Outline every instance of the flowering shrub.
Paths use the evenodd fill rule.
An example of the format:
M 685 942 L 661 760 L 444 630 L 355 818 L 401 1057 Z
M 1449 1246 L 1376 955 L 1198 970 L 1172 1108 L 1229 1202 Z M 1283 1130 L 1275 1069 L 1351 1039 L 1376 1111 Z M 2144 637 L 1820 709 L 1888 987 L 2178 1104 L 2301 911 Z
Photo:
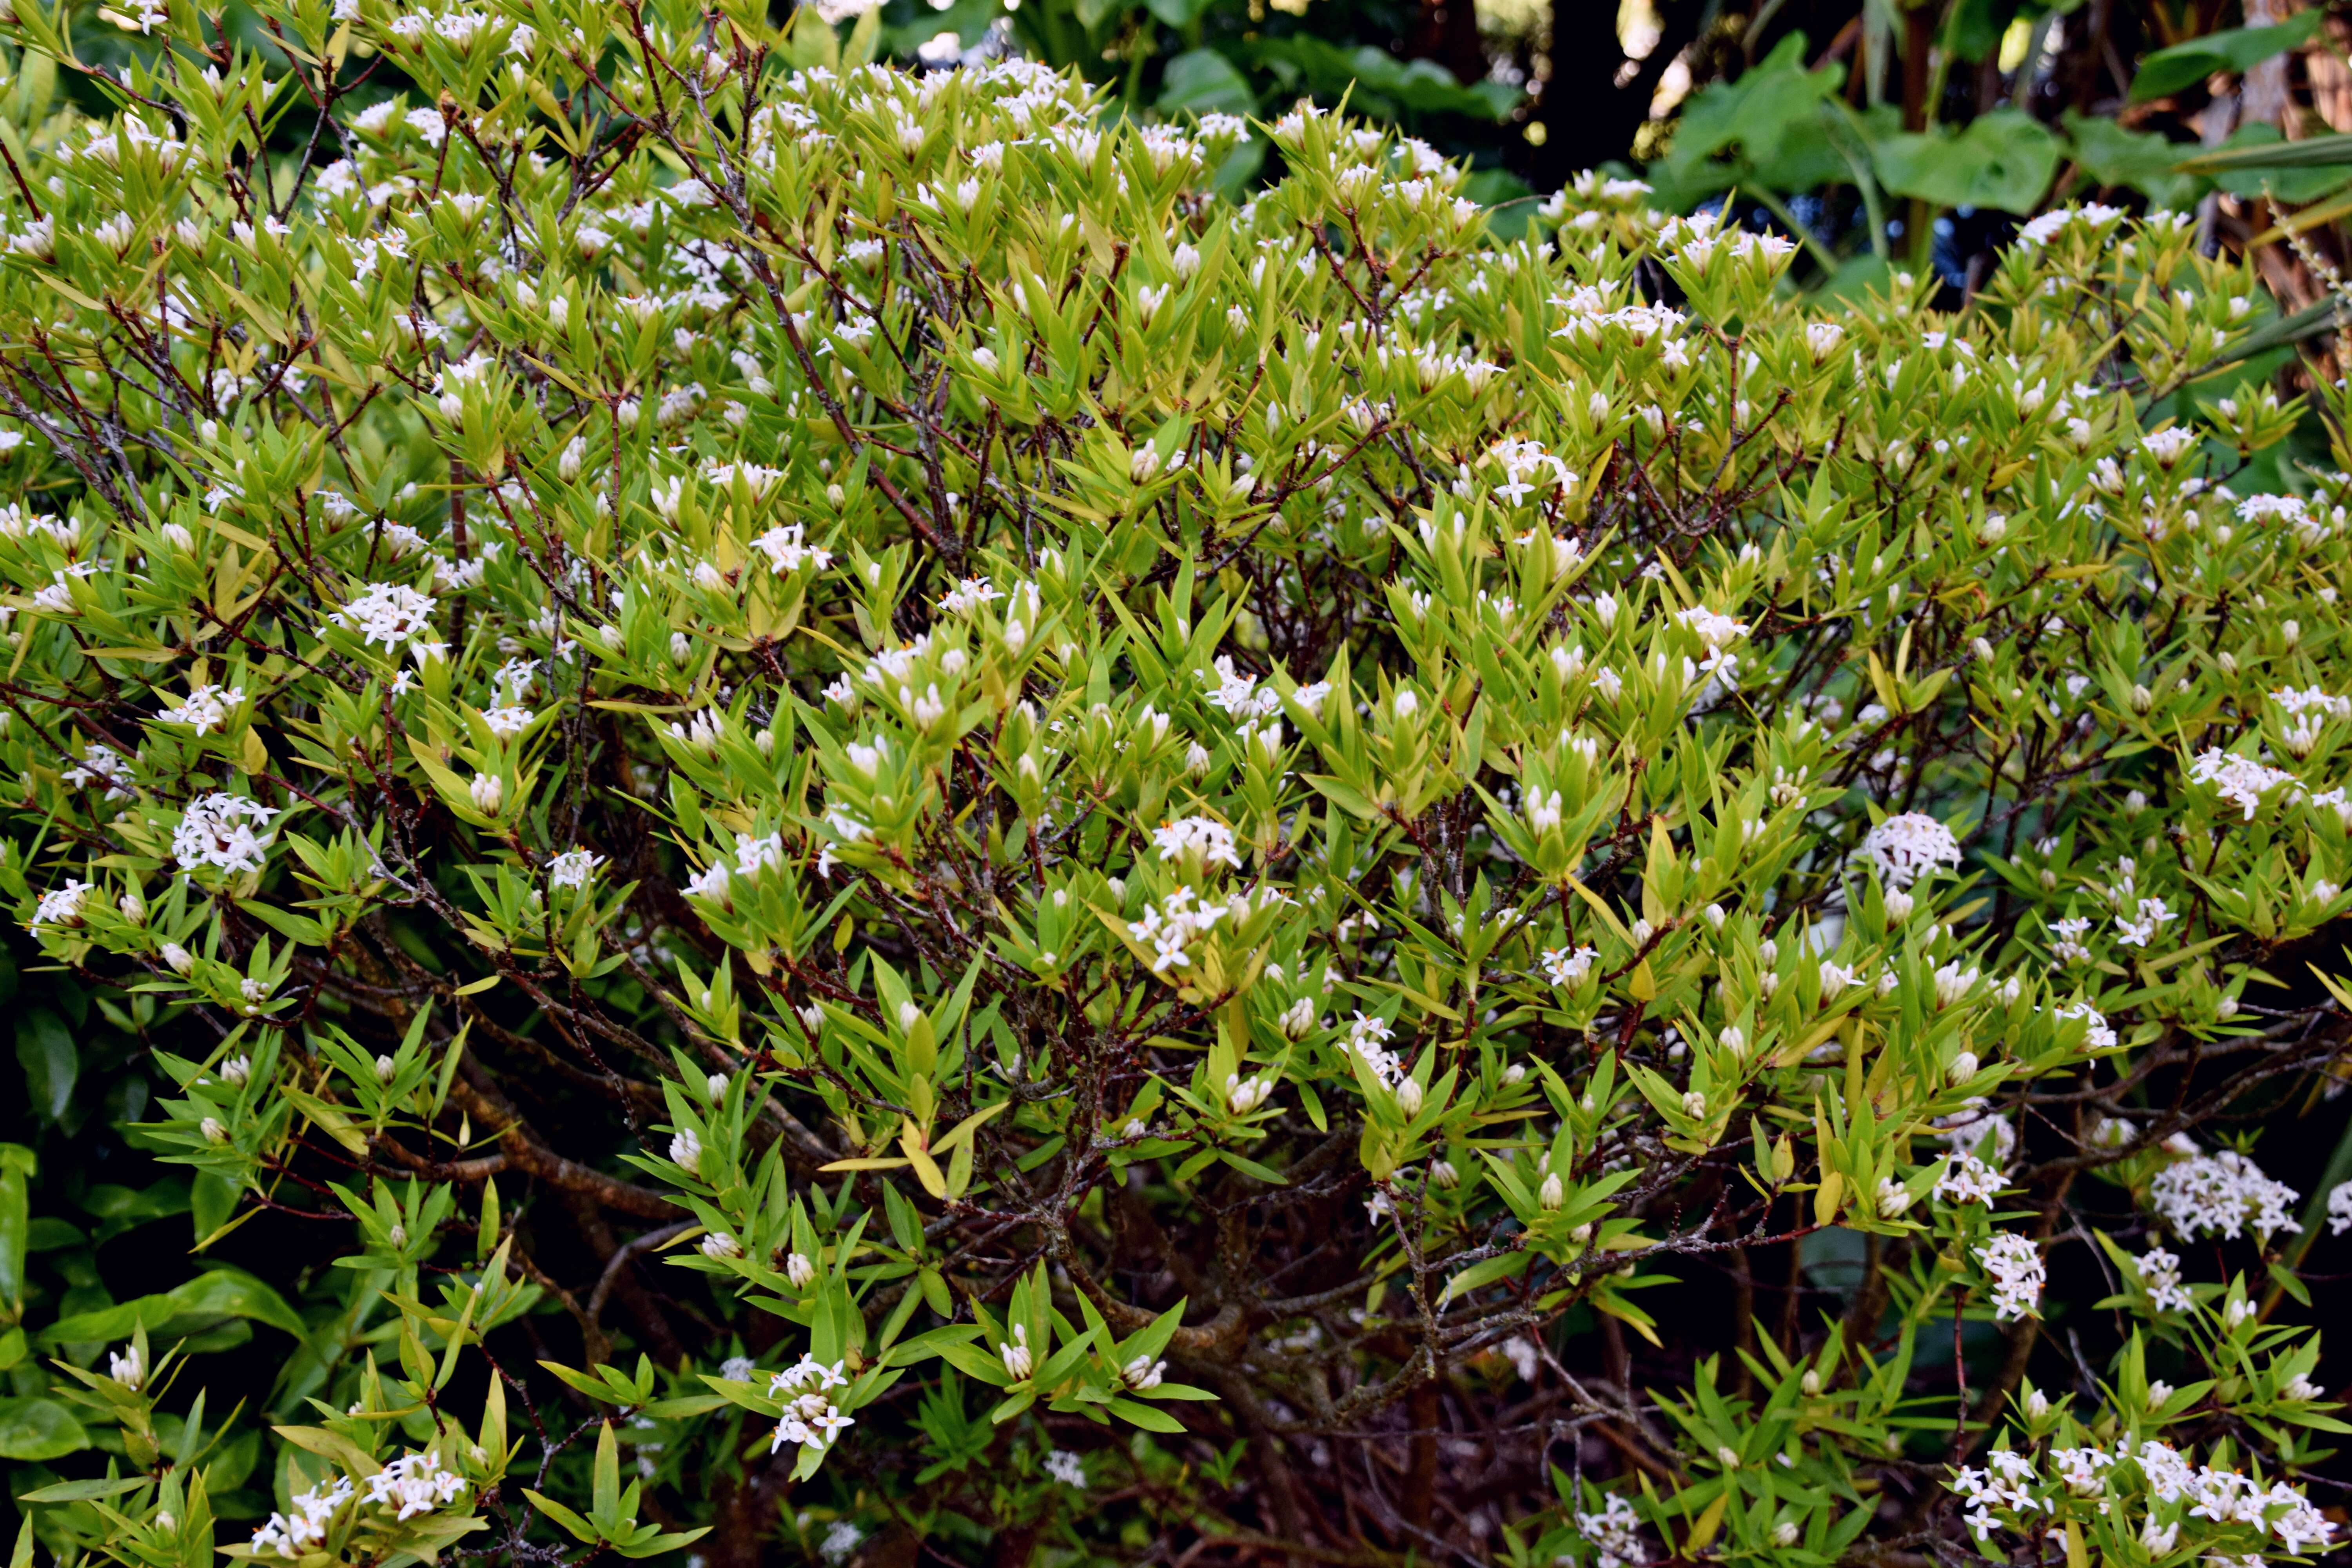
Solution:
M 2146 1564 L 2312 1555 L 2335 1542 L 2303 1481 L 2328 1415 L 2299 1269 L 2352 1194 L 2291 1191 L 2250 1118 L 2325 1109 L 2352 997 L 2318 934 L 2348 910 L 2345 476 L 2275 460 L 2306 408 L 2257 381 L 2209 403 L 2180 390 L 2251 343 L 2266 317 L 2249 276 L 2195 255 L 2193 224 L 2085 208 L 2036 228 L 1961 318 L 1932 315 L 1922 280 L 1825 312 L 1781 292 L 1788 247 L 1580 185 L 1507 246 L 1430 153 L 1326 116 L 1112 126 L 1067 79 L 1016 64 L 919 77 L 811 59 L 753 8 L 262 4 L 266 50 L 233 49 L 184 5 L 141 11 L 148 63 L 88 84 L 120 108 L 17 126 L 0 329 L 7 435 L 6 888 L 52 984 L 86 994 L 158 1089 L 114 1113 L 147 1157 L 184 1169 L 199 1259 L 167 1289 L 115 1301 L 27 1147 L 5 1160 L 13 1486 L 50 1549 L 151 1565 L 230 1555 L 310 1563 L 788 1552 L 1312 1555 L 1584 1563 L 2019 1551 Z M 5 30 L 22 68 L 78 69 L 62 14 L 20 0 Z M 1239 208 L 1203 183 L 1242 136 L 1269 139 L 1288 173 Z M 226 1384 L 228 1326 L 295 1340 L 275 1383 Z

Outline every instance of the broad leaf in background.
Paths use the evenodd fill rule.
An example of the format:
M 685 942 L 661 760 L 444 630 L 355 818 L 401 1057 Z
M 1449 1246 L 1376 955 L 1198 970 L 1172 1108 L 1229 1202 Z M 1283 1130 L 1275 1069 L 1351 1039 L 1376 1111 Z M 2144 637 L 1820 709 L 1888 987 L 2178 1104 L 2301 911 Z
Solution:
M 1646 173 L 1662 205 L 1677 210 L 1734 185 L 1760 184 L 1777 192 L 1798 192 L 1850 175 L 1847 163 L 1832 143 L 1823 117 L 1837 112 L 1829 103 L 1844 81 L 1844 68 L 1834 63 L 1814 72 L 1804 69 L 1805 38 L 1792 34 L 1754 68 L 1731 83 L 1713 83 L 1693 98 L 1677 128 L 1667 156 Z
M 1944 206 L 1993 208 L 2023 215 L 2033 211 L 2049 187 L 2062 153 L 2062 143 L 2046 127 L 2021 111 L 2002 108 L 1981 116 L 1956 134 L 1937 132 L 1896 134 L 1884 139 L 1875 148 L 1878 176 L 1888 190 Z
M 2156 133 L 2132 131 L 2108 119 L 2084 115 L 2069 109 L 2062 119 L 2073 159 L 2088 181 L 2099 186 L 2126 188 L 2142 192 L 2158 209 L 2188 210 L 2203 192 L 2204 183 L 2195 176 L 2179 172 L 2180 146 Z
M 2191 88 L 2216 72 L 2242 72 L 2268 58 L 2310 41 L 2325 16 L 2323 10 L 2306 10 L 2284 23 L 2268 26 L 2232 29 L 2192 39 L 2149 55 L 2141 63 L 2129 94 L 2133 102 L 2145 102 Z
M 1165 68 L 1158 107 L 1166 112 L 1201 114 L 1214 112 L 1252 114 L 1258 109 L 1256 97 L 1244 75 L 1223 54 L 1212 47 L 1191 49 L 1169 61 Z
M 1488 79 L 1465 89 L 1446 68 L 1430 60 L 1401 61 L 1382 49 L 1368 45 L 1348 49 L 1321 38 L 1302 35 L 1285 39 L 1259 39 L 1253 47 L 1254 58 L 1272 69 L 1284 87 L 1302 87 L 1320 99 L 1335 101 L 1345 95 L 1351 110 L 1409 122 L 1417 115 L 1450 113 L 1495 121 L 1507 116 L 1524 95 L 1517 89 Z

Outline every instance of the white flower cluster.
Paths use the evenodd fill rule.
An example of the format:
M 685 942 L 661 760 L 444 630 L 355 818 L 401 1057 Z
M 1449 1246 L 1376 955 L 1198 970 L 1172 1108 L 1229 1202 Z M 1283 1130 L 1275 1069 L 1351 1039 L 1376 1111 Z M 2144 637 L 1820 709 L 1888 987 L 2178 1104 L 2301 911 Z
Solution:
M 434 601 L 427 595 L 404 584 L 378 583 L 367 584 L 360 594 L 330 617 L 337 623 L 362 635 L 363 646 L 382 643 L 389 651 L 409 638 L 430 632 Z
M 1573 489 L 1580 478 L 1564 461 L 1530 438 L 1506 438 L 1496 441 L 1486 455 L 1505 471 L 1506 482 L 1493 487 L 1493 492 L 1516 507 L 1529 494 L 1553 492 Z M 1570 561 L 1575 559 L 1575 546 L 1570 542 Z
M 1598 1551 L 1594 1568 L 1631 1568 L 1650 1560 L 1653 1555 L 1638 1535 L 1643 1521 L 1629 1500 L 1620 1494 L 1610 1494 L 1600 1513 L 1577 1512 L 1575 1516 L 1577 1531 Z
M 338 1478 L 331 1486 L 323 1483 L 291 1498 L 289 1513 L 272 1513 L 265 1524 L 255 1531 L 250 1545 L 255 1553 L 273 1552 L 290 1561 L 305 1555 L 321 1542 L 336 1511 L 353 1496 L 354 1489 L 349 1478 Z
M 1162 862 L 1197 855 L 1204 867 L 1217 863 L 1238 869 L 1242 863 L 1236 850 L 1234 837 L 1231 827 L 1213 818 L 1194 816 L 1164 824 L 1152 831 L 1152 841 Z
M 2183 1310 L 2193 1305 L 2193 1298 L 2181 1280 L 2179 1256 L 2159 1246 L 2152 1247 L 2137 1260 L 2135 1267 L 2140 1282 L 2158 1311 Z
M 226 690 L 215 684 L 200 684 L 194 687 L 183 701 L 158 713 L 157 721 L 163 723 L 190 725 L 200 737 L 224 725 L 228 712 L 243 703 L 246 694 L 241 687 Z
M 2092 1447 L 2053 1449 L 2050 1457 L 2056 1475 L 2045 1479 L 2030 1455 L 2001 1448 L 1988 1455 L 1985 1468 L 1963 1468 L 1948 1484 L 1968 1501 L 1967 1523 L 1981 1543 L 1998 1528 L 2031 1531 L 2038 1527 L 2032 1515 L 2057 1515 L 2062 1495 L 2098 1500 L 2099 1512 L 2110 1515 L 2119 1503 L 2145 1515 L 2138 1539 L 2149 1556 L 2162 1558 L 2179 1547 L 2184 1528 L 2203 1535 L 2242 1527 L 2263 1541 L 2275 1536 L 2282 1554 L 2303 1555 L 2331 1546 L 2336 1529 L 2301 1492 L 2281 1481 L 2265 1487 L 2240 1472 L 2195 1464 L 2162 1441 L 2123 1439 L 2112 1450 Z M 2236 1568 L 2241 1560 L 2216 1554 L 2207 1561 Z M 2257 1568 L 2263 1560 L 2258 1553 L 2242 1561 Z
M 1999 1233 L 1986 1245 L 1973 1250 L 1991 1279 L 1996 1321 L 2038 1316 L 2038 1305 L 2046 1279 L 2045 1267 L 2037 1248 L 2028 1237 L 2015 1233 Z
M 2339 1235 L 2352 1228 L 2352 1181 L 2347 1181 L 2332 1188 L 2327 1197 L 2326 1209 L 2330 1235 Z
M 1580 985 L 1590 973 L 1597 959 L 1597 949 L 1585 945 L 1572 948 L 1546 949 L 1539 954 L 1539 963 L 1547 979 L 1553 984 L 1564 990 L 1572 990 Z
M 396 1510 L 397 1519 L 404 1521 L 416 1514 L 445 1506 L 463 1494 L 467 1486 L 461 1476 L 441 1468 L 437 1457 L 430 1452 L 409 1453 L 385 1466 L 368 1479 L 368 1502 Z
M 2234 1240 L 2250 1226 L 2263 1243 L 2278 1229 L 2299 1233 L 2301 1226 L 2288 1213 L 2299 1195 L 2294 1190 L 2268 1178 L 2252 1160 L 2231 1151 L 2209 1155 L 2194 1154 L 2159 1171 L 2151 1184 L 2149 1202 L 2156 1214 L 2184 1240 L 2208 1233 Z
M 1082 1458 L 1075 1452 L 1053 1447 L 1044 1458 L 1044 1468 L 1051 1479 L 1064 1485 L 1083 1489 L 1087 1482 Z
M 260 871 L 266 864 L 267 842 L 256 833 L 278 813 L 255 801 L 217 791 L 197 798 L 186 809 L 173 837 L 173 855 L 184 870 L 206 867 L 235 873 Z
M 1728 651 L 1730 645 L 1747 637 L 1750 629 L 1748 624 L 1698 605 L 1678 611 L 1675 619 L 1694 632 L 1708 650 L 1706 658 L 1698 662 L 1695 669 L 1722 681 L 1727 688 L 1738 684 L 1738 657 Z M 1937 822 L 1935 828 L 1943 833 L 1945 841 L 1950 842 L 1950 834 Z M 1955 865 L 1958 852 L 1956 844 L 1953 850 Z M 1933 823 L 1933 819 L 1922 816 L 1920 820 Z
M 2242 808 L 2246 821 L 2252 821 L 2264 795 L 2281 785 L 2294 784 L 2293 775 L 2248 757 L 2210 747 L 2193 759 L 2188 773 L 2192 782 L 2211 786 L 2227 803 Z
M 1391 1027 L 1386 1021 L 1357 1012 L 1349 1026 L 1348 1044 L 1349 1049 L 1361 1058 L 1385 1087 L 1395 1091 L 1409 1075 L 1409 1067 L 1398 1053 L 1387 1047 L 1386 1043 L 1391 1037 Z
M 112 749 L 98 742 L 85 745 L 79 764 L 65 770 L 61 775 L 65 783 L 78 787 L 100 784 L 105 785 L 105 800 L 131 799 L 130 780 L 125 771 L 125 760 Z
M 583 848 L 576 848 L 553 856 L 547 867 L 549 886 L 558 889 L 577 889 L 586 887 L 596 868 L 604 862 L 605 858 Z
M 1260 690 L 1257 677 L 1235 669 L 1231 656 L 1218 656 L 1212 671 L 1200 672 L 1203 683 L 1216 687 L 1203 700 L 1209 706 L 1220 709 L 1236 720 L 1261 720 L 1277 715 L 1281 710 L 1281 696 L 1272 682 Z M 1329 690 L 1328 683 L 1319 681 L 1297 687 L 1295 699 L 1310 712 L 1318 710 Z
M 37 902 L 32 922 L 33 926 L 75 926 L 82 922 L 85 901 L 92 885 L 81 880 L 68 879 L 58 887 L 43 893 Z
M 769 1391 L 771 1397 L 785 1398 L 784 1408 L 772 1441 L 772 1454 L 788 1442 L 821 1451 L 830 1447 L 843 1429 L 856 1424 L 839 1410 L 829 1396 L 829 1391 L 848 1386 L 842 1362 L 827 1367 L 805 1353 L 798 1364 L 772 1375 Z
M 1187 947 L 1212 930 L 1221 920 L 1244 921 L 1253 913 L 1251 894 L 1238 892 L 1223 904 L 1195 904 L 1193 889 L 1180 885 L 1157 906 L 1146 906 L 1139 920 L 1128 924 L 1129 934 L 1136 942 L 1150 944 L 1155 949 L 1151 970 L 1156 974 L 1191 966 Z M 1267 887 L 1257 895 L 1260 903 L 1269 903 L 1284 898 L 1278 889 Z
M 2001 1173 L 1972 1152 L 1962 1150 L 1951 1154 L 1933 1190 L 1939 1202 L 1961 1205 L 1989 1203 L 2009 1185 Z
M 804 525 L 795 523 L 774 526 L 751 540 L 751 545 L 766 555 L 774 574 L 787 574 L 811 563 L 820 572 L 830 566 L 833 560 L 832 551 L 806 544 Z
M 1862 852 L 1874 863 L 1887 888 L 1907 889 L 1914 881 L 1939 868 L 1957 868 L 1961 858 L 1959 847 L 1950 829 L 1938 820 L 1923 813 L 1910 812 L 1892 816 L 1872 827 L 1862 843 Z
M 2087 1001 L 2078 1001 L 2056 1008 L 2053 1015 L 2060 1019 L 2083 1019 L 2086 1022 L 2085 1048 L 2095 1051 L 2114 1048 L 2119 1038 L 2104 1016 L 2092 1007 Z
M 2040 248 L 2068 229 L 2079 226 L 2087 230 L 2096 230 L 2127 216 L 2125 210 L 2094 202 L 2079 206 L 2070 205 L 2045 212 L 2021 226 L 2017 241 L 2024 247 Z

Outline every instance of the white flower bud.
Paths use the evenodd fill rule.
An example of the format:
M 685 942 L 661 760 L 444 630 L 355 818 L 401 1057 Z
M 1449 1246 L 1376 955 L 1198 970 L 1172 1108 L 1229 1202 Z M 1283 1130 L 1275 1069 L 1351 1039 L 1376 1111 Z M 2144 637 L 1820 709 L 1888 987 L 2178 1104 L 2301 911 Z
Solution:
M 207 1143 L 216 1146 L 226 1144 L 228 1140 L 227 1130 L 218 1119 L 208 1116 L 201 1121 L 199 1128 L 200 1134 Z
M 1564 1202 L 1564 1187 L 1558 1173 L 1548 1173 L 1539 1187 L 1538 1201 L 1542 1207 L 1548 1211 L 1559 1209 Z
M 397 1065 L 392 1056 L 385 1054 L 379 1054 L 374 1060 L 373 1066 L 376 1078 L 380 1083 L 388 1085 L 397 1073 Z
M 185 948 L 175 942 L 166 942 L 162 946 L 159 955 L 167 966 L 176 973 L 184 976 L 192 971 L 194 960 L 192 954 Z
M 1399 1084 L 1396 1090 L 1396 1097 L 1399 1107 L 1407 1117 L 1417 1115 L 1424 1101 L 1424 1092 L 1421 1084 L 1415 1079 L 1407 1078 Z
M 474 807 L 488 817 L 498 816 L 503 804 L 503 783 L 501 775 L 495 773 L 478 773 L 469 783 L 469 792 Z
M 1956 1086 L 1968 1082 L 1975 1077 L 1979 1069 L 1979 1062 L 1976 1054 L 1969 1050 L 1962 1050 L 1954 1058 L 1948 1069 L 1948 1076 L 1950 1082 Z

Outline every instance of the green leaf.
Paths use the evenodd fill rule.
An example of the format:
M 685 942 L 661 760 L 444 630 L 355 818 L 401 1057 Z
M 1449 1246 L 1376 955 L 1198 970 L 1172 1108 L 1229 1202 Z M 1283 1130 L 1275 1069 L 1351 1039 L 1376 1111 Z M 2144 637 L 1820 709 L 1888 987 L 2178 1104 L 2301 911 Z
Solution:
M 39 1503 L 52 1503 L 89 1500 L 114 1497 L 135 1491 L 150 1483 L 150 1478 L 142 1475 L 58 1483 L 24 1494 L 16 1500 Z
M 1258 100 L 1243 73 L 1218 50 L 1203 47 L 1181 53 L 1167 62 L 1157 108 L 1164 111 L 1197 113 L 1223 112 L 1246 115 L 1256 112 Z
M 1769 56 L 1734 81 L 1711 83 L 1690 100 L 1666 156 L 1647 171 L 1663 201 L 1678 207 L 1735 184 L 1759 184 L 1780 191 L 1799 191 L 1845 176 L 1844 162 L 1830 142 L 1822 111 L 1843 80 L 1843 67 L 1832 65 L 1816 72 L 1804 69 L 1804 37 L 1792 32 Z
M 79 1053 L 71 1029 L 53 1011 L 37 1007 L 20 1016 L 16 1027 L 17 1056 L 25 1072 L 29 1100 L 37 1112 L 54 1122 L 64 1119 L 79 1070 Z
M 1160 1433 L 1180 1434 L 1185 1431 L 1183 1425 L 1172 1415 L 1150 1405 L 1126 1397 L 1116 1397 L 1110 1401 L 1110 1410 L 1121 1418 L 1137 1426 Z
M 523 1494 L 531 1505 L 580 1542 L 593 1543 L 598 1538 L 594 1527 L 574 1511 L 530 1489 L 523 1489 Z
M 37 1168 L 34 1152 L 18 1144 L 0 1144 L 0 1306 L 11 1318 L 21 1315 L 24 1297 L 25 1265 L 29 1247 L 31 1226 L 28 1209 L 29 1183 Z
M 226 1265 L 218 1265 L 171 1291 L 60 1319 L 43 1331 L 40 1337 L 47 1345 L 106 1342 L 127 1338 L 141 1322 L 156 1337 L 173 1337 L 201 1331 L 228 1319 L 247 1319 L 278 1328 L 299 1339 L 307 1339 L 308 1326 L 275 1289 L 258 1279 Z
M 2236 169 L 2300 169 L 2323 167 L 2339 171 L 2352 164 L 2352 132 L 2339 132 L 2293 141 L 2265 138 L 2198 153 L 2182 160 L 2178 166 L 2187 172 L 2210 173 Z M 2231 139 L 2234 144 L 2246 132 L 2261 128 L 2247 127 Z
M 2242 72 L 2269 58 L 2309 41 L 2324 18 L 2324 11 L 2314 9 L 2276 26 L 2226 30 L 2176 45 L 2146 57 L 2133 80 L 2129 100 L 2136 104 L 2179 92 L 2218 72 Z
M 1227 1150 L 1219 1149 L 1217 1152 L 1218 1158 L 1234 1169 L 1260 1182 L 1272 1186 L 1288 1185 L 1286 1178 L 1272 1168 Z
M 2201 184 L 2195 177 L 2177 172 L 2182 148 L 2160 134 L 2132 131 L 2110 119 L 2083 115 L 2070 109 L 2063 115 L 2063 121 L 2074 159 L 2084 175 L 2101 186 L 2137 189 L 2159 207 L 2183 211 L 2194 202 Z
M 1879 179 L 1888 190 L 1947 207 L 1975 206 L 2028 214 L 2039 205 L 2055 172 L 2062 150 L 2056 136 L 2029 115 L 2004 108 L 1979 117 L 1960 132 L 1899 133 L 1884 139 L 1874 148 Z
M 39 1397 L 0 1398 L 0 1458 L 25 1462 L 44 1462 L 89 1447 L 89 1438 L 69 1408 L 58 1402 Z

